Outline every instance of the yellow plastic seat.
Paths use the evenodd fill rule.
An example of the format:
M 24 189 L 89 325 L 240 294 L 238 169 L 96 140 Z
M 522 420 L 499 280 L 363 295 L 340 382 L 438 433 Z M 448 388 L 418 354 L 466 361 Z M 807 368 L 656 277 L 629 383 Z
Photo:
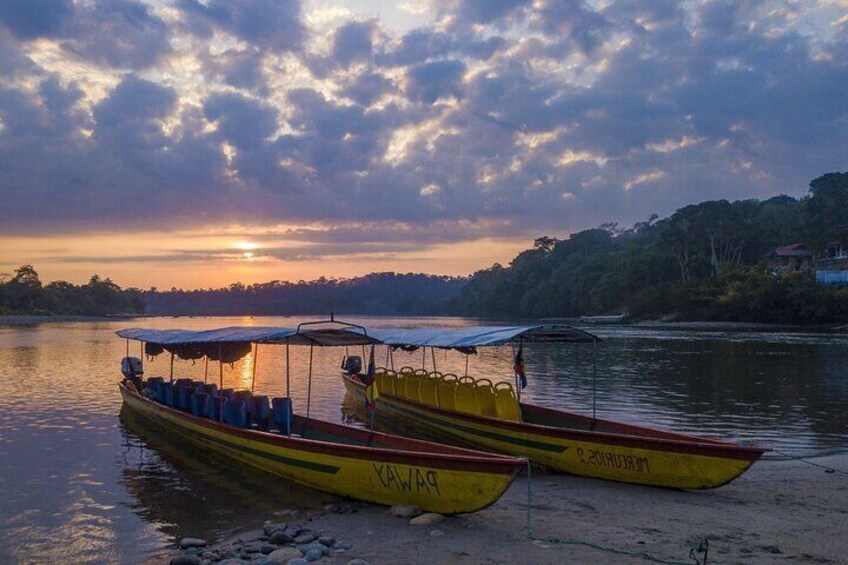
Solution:
M 480 415 L 480 408 L 475 394 L 476 388 L 476 383 L 474 379 L 470 377 L 461 377 L 458 382 L 455 395 L 455 410 L 464 413 Z
M 501 419 L 518 422 L 522 421 L 520 405 L 511 384 L 507 382 L 501 382 L 494 385 L 494 390 L 496 397 L 496 405 L 497 417 Z
M 417 402 L 419 401 L 419 388 L 422 376 L 416 373 L 411 375 L 406 375 L 405 382 L 405 397 L 410 400 Z
M 406 382 L 411 373 L 401 372 L 396 375 L 394 382 L 394 395 L 401 398 L 406 398 Z
M 481 416 L 497 417 L 497 396 L 491 380 L 484 378 L 476 380 L 476 388 L 475 392 Z
M 434 377 L 432 372 L 431 375 L 425 378 L 421 379 L 419 386 L 419 402 L 420 402 L 429 406 L 438 407 L 438 392 L 440 377 Z
M 445 410 L 453 411 L 456 410 L 455 394 L 458 383 L 456 374 L 449 374 L 442 375 L 442 377 L 438 382 L 438 395 L 439 407 Z
M 395 384 L 396 372 L 387 369 L 386 371 L 374 374 L 377 380 L 378 390 L 381 394 L 385 393 L 393 395 L 395 394 Z

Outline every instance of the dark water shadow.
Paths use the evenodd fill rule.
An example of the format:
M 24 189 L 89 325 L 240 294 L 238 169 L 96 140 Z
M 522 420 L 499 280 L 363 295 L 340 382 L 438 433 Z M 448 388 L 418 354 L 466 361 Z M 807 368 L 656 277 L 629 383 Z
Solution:
M 204 449 L 165 432 L 158 426 L 124 406 L 121 411 L 119 428 L 122 437 L 121 472 L 120 483 L 133 498 L 127 506 L 143 520 L 153 525 L 168 537 L 171 543 L 188 536 L 215 540 L 260 527 L 265 520 L 278 519 L 289 508 L 304 511 L 321 509 L 325 504 L 339 501 L 338 497 L 301 486 Z

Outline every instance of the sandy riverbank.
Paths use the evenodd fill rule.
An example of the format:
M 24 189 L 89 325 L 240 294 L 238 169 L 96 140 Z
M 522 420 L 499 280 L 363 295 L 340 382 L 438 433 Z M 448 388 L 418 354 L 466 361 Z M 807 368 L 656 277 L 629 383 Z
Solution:
M 844 563 L 848 552 L 848 473 L 848 454 L 812 460 L 819 464 L 843 470 L 831 474 L 800 461 L 762 461 L 731 484 L 711 491 L 685 492 L 629 485 L 534 471 L 532 478 L 531 528 L 536 538 L 567 538 L 622 551 L 647 552 L 660 559 L 683 564 L 690 563 L 689 552 L 703 537 L 709 541 L 709 563 L 769 564 L 774 563 Z M 411 526 L 408 521 L 391 515 L 386 507 L 358 504 L 356 514 L 317 513 L 307 527 L 352 542 L 354 547 L 343 554 L 321 558 L 318 564 L 345 564 L 357 557 L 373 565 L 385 563 L 423 564 L 444 563 L 490 564 L 546 563 L 650 563 L 641 557 L 623 555 L 582 545 L 556 543 L 527 537 L 527 479 L 522 477 L 494 506 L 474 514 L 450 517 L 433 526 Z

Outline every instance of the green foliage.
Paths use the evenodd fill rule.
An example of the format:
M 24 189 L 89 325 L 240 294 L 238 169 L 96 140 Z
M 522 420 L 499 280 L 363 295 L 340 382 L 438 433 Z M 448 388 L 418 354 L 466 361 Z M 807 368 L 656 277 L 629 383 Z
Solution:
M 671 318 L 685 320 L 716 320 L 808 324 L 848 321 L 848 289 L 833 289 L 816 284 L 810 275 L 773 276 L 765 271 L 765 255 L 776 247 L 802 242 L 820 255 L 833 242 L 848 243 L 848 173 L 830 173 L 811 181 L 809 197 L 799 200 L 783 195 L 764 200 L 710 201 L 684 207 L 668 218 L 655 222 L 656 216 L 625 230 L 612 223 L 571 235 L 566 241 L 545 236 L 535 240 L 532 248 L 519 254 L 508 267 L 497 266 L 475 273 L 451 306 L 455 314 L 491 317 L 560 317 L 625 312 L 635 318 Z
M 102 316 L 114 314 L 144 314 L 145 304 L 143 292 L 137 289 L 122 289 L 110 279 L 102 279 L 97 275 L 92 276 L 88 284 L 79 286 L 63 281 L 56 281 L 43 286 L 38 274 L 31 265 L 23 265 L 15 271 L 15 275 L 6 282 L 0 284 L 0 314 L 29 315 L 69 315 Z

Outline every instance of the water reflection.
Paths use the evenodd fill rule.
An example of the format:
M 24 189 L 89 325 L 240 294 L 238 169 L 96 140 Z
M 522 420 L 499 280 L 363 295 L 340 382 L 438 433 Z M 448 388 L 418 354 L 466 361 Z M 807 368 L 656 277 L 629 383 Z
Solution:
M 0 492 L 0 562 L 137 562 L 154 555 L 183 535 L 218 537 L 244 526 L 255 526 L 282 508 L 308 504 L 319 496 L 249 469 L 224 464 L 199 450 L 157 436 L 119 417 L 118 364 L 127 347 L 113 332 L 129 325 L 162 328 L 202 329 L 233 325 L 294 325 L 303 319 L 272 318 L 260 319 L 207 318 L 138 320 L 133 322 L 52 324 L 0 328 Z M 788 332 L 712 331 L 670 331 L 662 328 L 594 327 L 605 340 L 599 349 L 598 412 L 602 417 L 710 436 L 753 442 L 797 456 L 848 450 L 848 377 L 845 366 L 848 338 L 837 334 Z M 523 393 L 530 402 L 591 414 L 592 347 L 529 345 L 524 354 L 530 385 Z M 224 386 L 249 387 L 256 368 L 256 392 L 280 397 L 286 393 L 285 346 L 262 346 L 257 354 L 223 369 Z M 315 348 L 311 415 L 333 421 L 345 420 L 342 405 L 344 390 L 337 372 L 344 348 Z M 469 374 L 509 381 L 511 349 L 487 348 L 469 359 Z M 296 411 L 306 411 L 308 347 L 292 347 L 290 381 Z M 436 319 L 359 319 L 365 325 L 464 325 L 469 321 Z M 454 352 L 436 351 L 436 369 L 463 375 L 466 358 Z M 421 352 L 393 354 L 394 366 L 433 367 L 433 356 Z M 205 362 L 175 362 L 175 376 L 204 380 Z M 145 362 L 148 376 L 169 374 L 170 366 L 167 354 Z M 209 382 L 218 382 L 218 367 L 214 362 L 208 368 Z M 386 364 L 386 349 L 377 349 L 378 364 Z M 349 352 L 365 356 L 359 347 Z
M 316 509 L 333 500 L 333 496 L 299 486 L 197 448 L 191 443 L 164 432 L 131 410 L 123 408 L 120 414 L 120 431 L 123 440 L 121 456 L 121 484 L 132 496 L 132 501 L 126 506 L 147 523 L 156 524 L 157 529 L 173 540 L 188 536 L 213 538 L 237 532 L 239 528 L 257 527 L 256 516 L 272 518 L 274 513 L 286 509 Z

